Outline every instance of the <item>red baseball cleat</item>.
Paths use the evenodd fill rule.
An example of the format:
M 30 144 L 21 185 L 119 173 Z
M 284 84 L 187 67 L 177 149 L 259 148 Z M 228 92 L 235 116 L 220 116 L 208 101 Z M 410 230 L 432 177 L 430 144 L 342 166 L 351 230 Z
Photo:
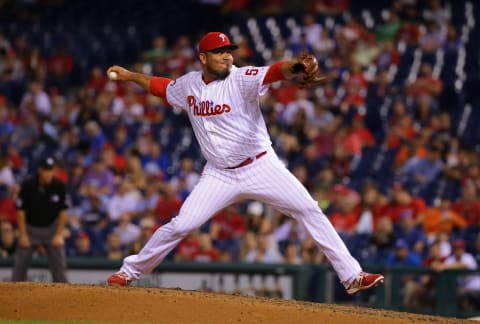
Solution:
M 123 287 L 125 286 L 129 286 L 132 281 L 126 273 L 122 271 L 113 274 L 108 278 L 107 283 L 108 286 L 119 286 Z
M 355 294 L 360 291 L 368 289 L 374 287 L 378 285 L 384 281 L 384 276 L 380 274 L 371 274 L 363 272 L 361 272 L 357 277 L 350 285 L 347 289 L 347 293 L 351 295 Z

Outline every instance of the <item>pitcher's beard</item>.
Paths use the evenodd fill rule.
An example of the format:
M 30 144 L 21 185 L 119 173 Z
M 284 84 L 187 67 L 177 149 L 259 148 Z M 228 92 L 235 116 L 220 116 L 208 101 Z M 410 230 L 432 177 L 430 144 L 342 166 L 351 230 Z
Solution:
M 218 79 L 222 79 L 222 80 L 226 78 L 230 73 L 230 68 L 225 69 L 220 71 L 216 71 L 212 69 L 209 67 L 207 67 L 209 73 L 213 75 Z

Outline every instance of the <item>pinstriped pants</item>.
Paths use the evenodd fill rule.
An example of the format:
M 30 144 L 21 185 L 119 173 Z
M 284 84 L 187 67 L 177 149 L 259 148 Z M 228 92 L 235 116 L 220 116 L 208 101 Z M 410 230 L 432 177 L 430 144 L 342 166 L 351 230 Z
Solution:
M 351 255 L 344 243 L 318 205 L 305 188 L 282 163 L 273 150 L 269 149 L 267 154 L 261 158 L 246 166 L 235 169 L 218 169 L 207 163 L 199 182 L 185 201 L 178 215 L 167 224 L 159 228 L 139 253 L 125 258 L 121 270 L 126 272 L 132 279 L 137 279 L 143 274 L 151 272 L 186 235 L 203 224 L 219 211 L 232 203 L 245 199 L 251 199 L 260 201 L 269 205 L 283 213 L 292 217 L 303 225 L 329 260 L 343 284 L 348 285 L 361 271 L 360 265 Z

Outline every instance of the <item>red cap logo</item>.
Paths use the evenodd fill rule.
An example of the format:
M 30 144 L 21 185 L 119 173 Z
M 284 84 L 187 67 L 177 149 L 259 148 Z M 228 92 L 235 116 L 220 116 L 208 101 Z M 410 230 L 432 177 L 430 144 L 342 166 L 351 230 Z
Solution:
M 210 32 L 203 36 L 199 43 L 199 53 L 212 51 L 219 48 L 227 47 L 232 49 L 236 49 L 239 47 L 235 44 L 231 43 L 229 37 L 223 33 L 219 32 Z

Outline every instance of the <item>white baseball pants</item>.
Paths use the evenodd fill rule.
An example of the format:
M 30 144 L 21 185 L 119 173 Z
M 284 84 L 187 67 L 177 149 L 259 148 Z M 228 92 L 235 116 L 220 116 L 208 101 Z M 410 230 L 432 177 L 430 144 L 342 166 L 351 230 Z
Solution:
M 129 256 L 124 259 L 121 270 L 126 272 L 132 279 L 137 279 L 143 274 L 151 272 L 188 233 L 202 225 L 218 212 L 232 203 L 245 199 L 253 199 L 267 204 L 302 223 L 331 263 L 342 283 L 346 286 L 357 277 L 361 270 L 359 263 L 353 258 L 344 243 L 318 205 L 305 188 L 283 164 L 271 148 L 267 154 L 248 165 L 235 169 L 218 169 L 207 163 L 205 167 L 200 180 L 182 206 L 179 214 L 168 223 L 158 229 L 138 254 Z

